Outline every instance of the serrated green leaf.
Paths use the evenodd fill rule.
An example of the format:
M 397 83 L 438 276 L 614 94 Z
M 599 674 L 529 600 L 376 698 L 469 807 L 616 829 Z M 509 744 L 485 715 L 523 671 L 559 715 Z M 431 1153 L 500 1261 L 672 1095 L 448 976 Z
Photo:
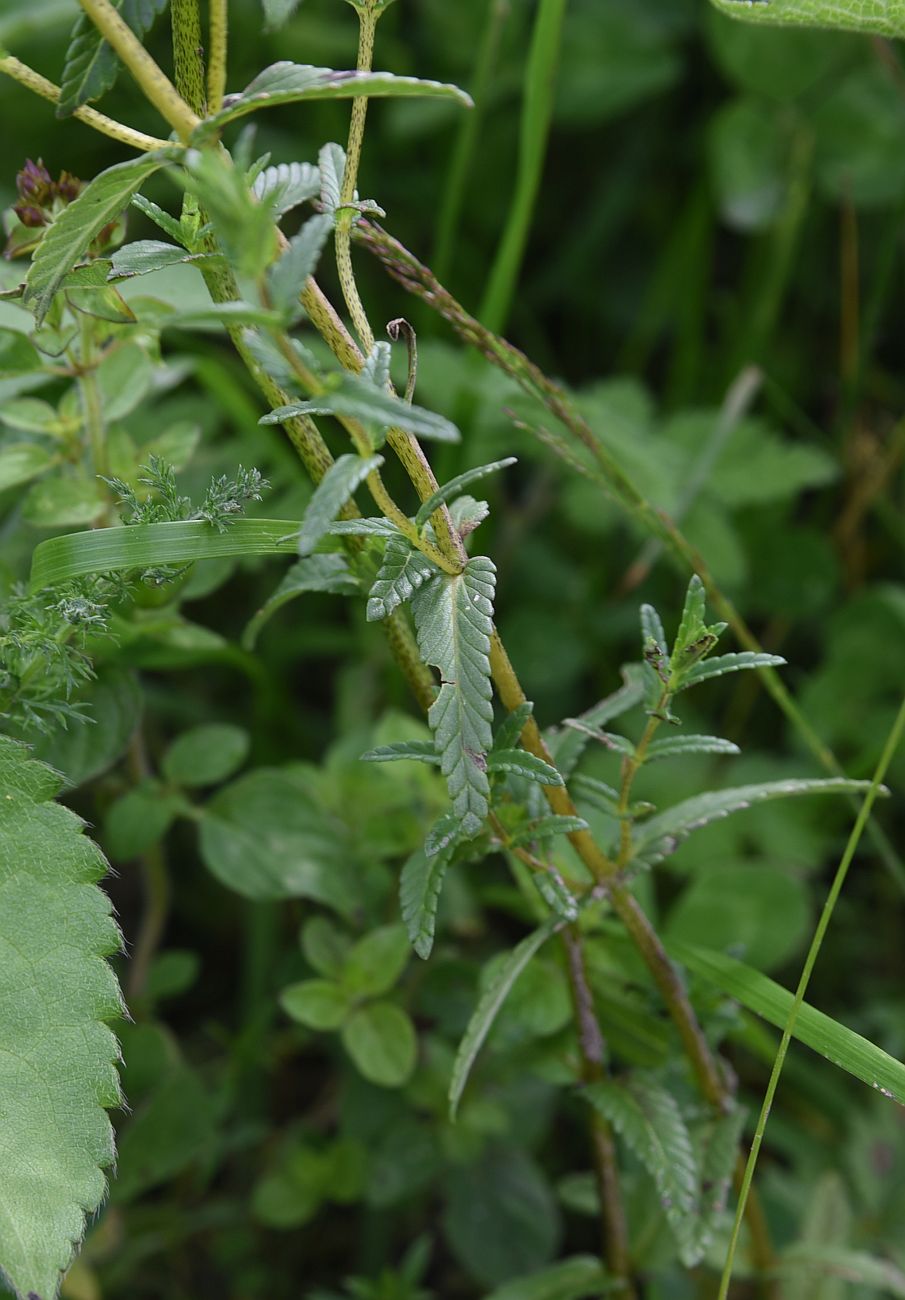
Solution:
M 905 1065 L 868 1040 L 804 1002 L 799 1011 L 792 1031 L 793 1037 L 889 1098 L 905 1105 Z M 745 964 L 718 952 L 679 942 L 672 942 L 668 945 L 673 955 L 693 972 L 778 1028 L 785 1029 L 794 1001 L 793 994 L 762 973 Z
M 651 863 L 658 862 L 673 852 L 688 835 L 711 822 L 748 808 L 755 804 L 782 798 L 842 793 L 851 794 L 868 791 L 871 783 L 843 778 L 795 779 L 755 784 L 708 792 L 685 800 L 652 817 L 637 829 L 634 839 L 635 856 Z
M 399 531 L 394 525 L 384 518 L 380 517 L 365 518 L 337 521 L 327 529 L 327 534 L 339 536 L 350 535 L 387 538 L 399 536 Z
M 645 644 L 649 640 L 653 640 L 661 651 L 668 667 L 668 646 L 662 621 L 656 609 L 651 604 L 642 604 L 640 614 L 642 634 L 642 643 Z
M 338 458 L 320 481 L 306 509 L 297 538 L 297 549 L 301 556 L 309 555 L 334 521 L 337 515 L 363 481 L 384 462 L 381 456 L 363 457 L 349 453 Z
M 318 167 L 310 163 L 292 162 L 264 168 L 253 181 L 253 192 L 260 201 L 265 202 L 277 220 L 295 207 L 318 196 L 320 188 L 320 176 Z
M 84 822 L 69 810 L 51 802 L 62 784 L 58 774 L 29 758 L 25 747 L 0 735 L 0 1127 L 4 1146 L 0 1220 L 0 1270 L 19 1296 L 53 1297 L 84 1233 L 86 1217 L 98 1208 L 107 1189 L 103 1170 L 114 1162 L 113 1131 L 105 1109 L 119 1104 L 118 1046 L 106 1022 L 121 1015 L 123 1001 L 107 958 L 121 949 L 121 939 L 108 901 L 96 885 L 107 869 L 100 850 L 83 833 Z
M 379 1086 L 393 1088 L 403 1086 L 416 1066 L 417 1038 L 411 1019 L 401 1008 L 391 1003 L 383 1001 L 369 1004 L 356 1010 L 342 1026 L 341 1035 L 344 1046 L 362 1075 L 371 1082 Z
M 698 639 L 704 627 L 704 617 L 706 605 L 706 592 L 699 575 L 693 574 L 689 582 L 679 626 L 673 647 L 673 656 L 676 661 L 691 643 Z
M 624 685 L 576 719 L 592 728 L 599 728 L 642 702 L 645 694 L 645 682 L 642 674 L 636 666 L 623 668 Z M 554 739 L 554 755 L 558 769 L 567 781 L 591 739 L 589 733 L 573 728 L 568 728 L 561 731 Z
M 589 740 L 593 740 L 601 744 L 606 748 L 618 753 L 630 758 L 634 753 L 634 745 L 626 738 L 616 733 L 608 732 L 590 724 L 582 718 L 568 718 L 563 720 L 563 726 L 581 732 Z
M 160 228 L 178 242 L 182 243 L 184 239 L 184 232 L 180 221 L 169 214 L 157 204 L 139 194 L 132 196 L 131 205 L 146 216 Z
M 293 16 L 301 0 L 262 0 L 265 23 L 265 30 L 273 32 L 280 29 Z
M 699 1174 L 690 1136 L 676 1101 L 669 1092 L 650 1079 L 636 1076 L 623 1083 L 608 1079 L 589 1085 L 583 1092 L 587 1099 L 601 1115 L 610 1122 L 654 1180 L 665 1216 L 676 1236 L 682 1255 L 686 1254 L 698 1191 Z
M 365 359 L 360 374 L 378 389 L 386 389 L 391 381 L 390 367 L 391 363 L 391 349 L 389 343 L 382 341 L 376 341 Z
M 731 741 L 718 737 L 698 735 L 689 735 L 685 736 L 668 737 L 652 741 L 647 750 L 645 757 L 645 763 L 664 758 L 700 753 L 736 755 L 741 752 L 738 746 Z
M 692 1133 L 700 1173 L 696 1210 L 685 1231 L 684 1237 L 683 1262 L 690 1268 L 700 1261 L 706 1252 L 725 1210 L 736 1164 L 746 1116 L 746 1109 L 736 1106 L 731 1112 L 708 1121 L 703 1127 Z
M 459 575 L 438 574 L 415 593 L 412 606 L 419 648 L 426 663 L 440 669 L 441 689 L 427 714 L 455 812 L 461 819 L 463 834 L 470 837 L 477 833 L 487 816 L 489 795 L 486 755 L 492 744 L 492 692 L 489 660 L 496 572 L 491 560 L 475 556 Z
M 38 325 L 42 322 L 67 273 L 75 266 L 105 225 L 114 220 L 127 208 L 133 196 L 150 176 L 179 152 L 174 147 L 173 151 L 152 153 L 108 168 L 89 182 L 74 201 L 64 208 L 47 230 L 37 249 L 26 277 L 24 301 L 34 312 Z
M 459 819 L 453 814 L 444 814 L 433 829 L 431 839 L 443 845 L 435 852 L 429 855 L 424 847 L 419 847 L 409 858 L 402 868 L 399 891 L 401 913 L 412 946 L 419 957 L 426 960 L 430 955 L 433 946 L 437 912 L 444 879 L 457 847 L 456 833 Z
M 103 528 L 51 538 L 39 544 L 33 555 L 30 585 L 33 592 L 90 574 L 169 565 L 228 556 L 291 553 L 296 549 L 298 521 L 238 518 L 232 521 L 225 532 L 219 532 L 205 521 L 171 522 Z
M 370 590 L 367 605 L 367 621 L 377 621 L 386 618 L 400 605 L 411 598 L 417 589 L 437 573 L 437 569 L 423 553 L 412 546 L 406 538 L 398 534 L 388 539 L 380 569 Z
M 211 267 L 224 265 L 224 258 L 212 253 L 190 253 L 183 247 L 156 240 L 141 240 L 127 244 L 112 253 L 110 279 L 123 280 L 150 273 L 179 264 L 194 264 Z
M 495 747 L 488 756 L 487 767 L 488 772 L 497 772 L 510 773 L 547 786 L 564 786 L 564 781 L 557 769 L 535 755 L 521 749 L 500 749 Z
M 328 142 L 320 148 L 318 156 L 318 167 L 320 179 L 320 189 L 319 194 L 321 205 L 324 211 L 333 213 L 340 201 L 342 182 L 347 160 L 345 151 L 341 145 L 335 142 Z
M 297 307 L 299 297 L 309 277 L 314 274 L 323 248 L 333 228 L 333 219 L 327 214 L 317 214 L 309 219 L 289 242 L 288 246 L 279 259 L 268 268 L 267 277 L 271 299 L 275 309 L 289 312 Z
M 773 25 L 786 25 L 798 27 L 833 28 L 893 37 L 905 37 L 905 4 L 900 0 L 712 0 L 717 8 L 727 15 L 747 21 Z
M 567 922 L 571 923 L 577 920 L 580 914 L 580 908 L 577 900 L 568 889 L 560 875 L 554 870 L 535 872 L 532 877 L 538 892 L 553 912 Z
M 396 427 L 420 437 L 447 442 L 459 442 L 460 435 L 456 426 L 443 417 L 423 408 L 409 404 L 388 392 L 376 388 L 358 375 L 345 373 L 332 379 L 330 391 L 313 399 L 297 402 L 277 409 L 261 419 L 262 424 L 278 423 L 286 418 L 302 414 L 327 415 L 356 419 L 381 430 Z
M 496 966 L 493 979 L 487 985 L 470 1020 L 459 1046 L 453 1068 L 449 1091 L 450 1117 L 454 1118 L 464 1089 L 477 1056 L 499 1012 L 518 977 L 550 936 L 559 931 L 566 922 L 555 915 L 526 937 Z
M 402 760 L 411 760 L 436 765 L 440 764 L 440 757 L 432 741 L 402 741 L 388 744 L 374 748 L 361 755 L 361 761 L 370 762 L 386 762 Z
M 532 820 L 512 834 L 509 842 L 511 846 L 516 847 L 536 840 L 548 838 L 558 834 L 571 834 L 588 830 L 588 823 L 581 817 L 566 815 L 549 814 Z
M 598 779 L 580 773 L 573 776 L 570 781 L 570 787 L 576 796 L 585 798 L 592 806 L 611 816 L 618 816 L 620 798 L 619 791 Z
M 305 101 L 357 97 L 395 97 L 406 96 L 451 98 L 466 106 L 471 106 L 471 98 L 457 87 L 448 84 L 379 72 L 337 71 L 330 69 L 281 61 L 263 70 L 240 94 L 228 96 L 221 111 L 207 118 L 195 133 L 201 139 L 212 132 L 219 132 L 224 125 L 261 108 Z
M 783 666 L 787 661 L 780 656 L 757 652 L 746 651 L 726 654 L 699 662 L 691 667 L 683 674 L 676 690 L 681 691 L 709 679 L 740 670 Z
M 120 60 L 112 48 L 85 14 L 80 14 L 74 25 L 67 50 L 56 113 L 57 118 L 67 118 L 79 107 L 98 98 L 114 85 L 120 68 Z M 113 0 L 114 7 L 139 40 L 149 31 L 156 17 L 164 11 L 168 0 Z
M 248 623 L 242 638 L 243 647 L 249 650 L 253 649 L 262 628 L 278 610 L 301 594 L 315 592 L 348 595 L 358 592 L 358 581 L 351 572 L 344 556 L 330 554 L 311 554 L 292 566 L 273 593 Z
M 416 527 L 421 530 L 435 510 L 455 496 L 459 495 L 462 489 L 481 478 L 517 463 L 517 457 L 508 457 L 501 460 L 465 471 L 437 489 L 420 507 L 415 517 Z

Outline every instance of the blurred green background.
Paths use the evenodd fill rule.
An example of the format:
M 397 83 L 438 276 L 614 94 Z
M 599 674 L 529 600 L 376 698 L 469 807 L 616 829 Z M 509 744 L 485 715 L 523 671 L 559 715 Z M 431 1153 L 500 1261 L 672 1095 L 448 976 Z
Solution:
M 765 644 L 790 660 L 784 676 L 814 726 L 854 776 L 870 776 L 903 687 L 905 588 L 903 581 L 905 70 L 900 49 L 879 39 L 735 25 L 698 0 L 569 0 L 551 135 L 522 274 L 504 333 L 575 393 L 595 432 L 656 506 L 674 513 Z M 176 883 L 168 941 L 177 950 L 167 1031 L 144 1022 L 125 1031 L 135 1097 L 177 1039 L 193 1071 L 177 1076 L 136 1138 L 126 1117 L 119 1184 L 65 1293 L 71 1299 L 227 1296 L 232 1300 L 337 1295 L 347 1273 L 368 1276 L 372 1300 L 414 1300 L 419 1286 L 396 1267 L 412 1241 L 433 1239 L 425 1286 L 440 1297 L 471 1298 L 569 1245 L 593 1250 L 595 1232 L 577 1191 L 552 1187 L 583 1166 L 579 1126 L 555 1129 L 551 1087 L 512 1068 L 456 1137 L 437 1118 L 450 1051 L 474 998 L 474 971 L 452 945 L 419 977 L 420 1016 L 437 1030 L 419 1090 L 406 1098 L 370 1086 L 309 1041 L 304 1062 L 273 996 L 302 963 L 293 938 L 303 910 L 251 906 L 226 893 L 201 869 L 191 834 L 177 830 L 172 847 Z M 673 625 L 687 580 L 661 556 L 636 590 L 625 579 L 646 541 L 624 514 L 511 419 L 542 425 L 547 417 L 358 250 L 359 285 L 374 323 L 406 314 L 419 330 L 418 400 L 458 421 L 464 444 L 433 456 L 441 481 L 463 468 L 515 452 L 519 466 L 487 484 L 493 511 L 480 545 L 499 565 L 499 625 L 543 725 L 581 710 L 617 685 L 619 664 L 638 655 L 637 606 L 645 598 Z M 479 51 L 492 52 L 460 204 L 450 182 L 463 116 L 443 102 L 373 102 L 358 189 L 387 210 L 386 227 L 429 265 L 469 310 L 479 310 L 516 184 L 521 96 L 534 7 L 525 0 L 398 0 L 379 27 L 376 66 L 474 87 Z M 409 702 L 376 631 L 343 602 L 317 595 L 276 617 L 253 657 L 235 648 L 243 627 L 280 575 L 260 560 L 196 583 L 189 616 L 224 637 L 215 650 L 140 647 L 152 755 L 184 726 L 213 717 L 248 727 L 256 763 L 329 760 L 331 799 L 362 799 L 359 816 L 381 822 L 381 787 L 365 798 L 350 775 L 358 730 Z M 846 827 L 846 809 L 792 805 L 709 831 L 670 861 L 658 899 L 676 936 L 719 945 L 742 942 L 748 960 L 791 984 Z M 766 1174 L 769 1212 L 779 1225 L 812 1202 L 862 1245 L 904 1257 L 905 1137 L 900 1112 L 804 1054 L 794 1057 Z M 811 1000 L 901 1057 L 905 1049 L 901 914 L 904 885 L 866 848 L 834 921 L 831 953 L 819 966 Z M 260 401 L 217 336 L 192 336 L 178 345 L 190 382 L 165 397 L 165 418 L 201 425 L 202 447 L 184 477 L 189 488 L 239 461 L 258 464 L 275 483 L 264 513 L 293 517 L 308 494 L 278 433 L 256 427 Z M 305 0 L 284 31 L 266 35 L 254 0 L 233 0 L 229 89 L 240 90 L 263 65 L 281 58 L 340 68 L 354 63 L 356 15 L 338 0 Z M 123 157 L 122 149 L 5 80 L 0 81 L 0 208 L 13 202 L 16 173 L 28 156 L 86 178 Z M 817 771 L 756 681 L 732 682 L 689 708 L 686 721 L 737 739 L 747 752 L 731 771 L 733 783 Z M 0 44 L 57 81 L 76 5 L 71 0 L 4 0 Z M 347 109 L 331 103 L 261 115 L 255 148 L 275 161 L 314 160 L 324 140 L 345 140 Z M 493 951 L 519 935 L 504 912 L 502 876 L 455 890 L 447 920 L 461 947 Z M 724 778 L 698 758 L 648 782 L 675 799 Z M 124 74 L 102 108 L 155 134 L 161 126 Z M 720 405 L 749 365 L 761 372 L 754 398 L 717 447 Z M 735 1063 L 754 1099 L 767 1070 L 753 1030 Z M 707 1294 L 665 1268 L 648 1293 L 660 1300 Z M 139 903 L 127 877 L 110 885 L 128 936 Z M 131 417 L 136 441 L 149 441 L 165 419 L 156 405 Z M 7 532 L 6 575 L 26 570 L 29 545 Z M 519 1186 L 509 1221 L 478 1192 Z M 175 1125 L 181 1156 L 148 1159 Z M 818 1300 L 888 1293 L 841 1283 Z M 168 66 L 167 22 L 158 23 L 149 47 Z M 147 193 L 174 210 L 176 193 L 160 180 Z M 130 239 L 158 233 L 133 212 Z M 280 1231 L 293 1194 L 296 1232 Z M 532 1038 L 514 1010 L 513 1042 Z M 889 782 L 900 791 L 905 765 L 900 754 Z M 98 820 L 89 794 L 79 809 Z

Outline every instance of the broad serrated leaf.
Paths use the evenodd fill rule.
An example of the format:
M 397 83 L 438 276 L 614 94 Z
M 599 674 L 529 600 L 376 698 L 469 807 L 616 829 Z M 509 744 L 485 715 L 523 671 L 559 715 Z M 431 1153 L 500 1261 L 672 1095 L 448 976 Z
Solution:
M 798 1012 L 792 1031 L 793 1037 L 889 1098 L 905 1105 L 905 1065 L 868 1040 L 804 1002 Z M 669 944 L 670 952 L 693 972 L 778 1028 L 785 1029 L 794 1003 L 793 994 L 759 971 L 722 953 L 675 941 Z
M 745 651 L 726 654 L 694 664 L 683 675 L 677 689 L 681 691 L 709 679 L 736 671 L 781 666 L 787 661 L 780 656 L 757 652 Z
M 463 834 L 470 837 L 477 833 L 488 813 L 489 788 L 486 755 L 492 744 L 492 692 L 489 660 L 496 572 L 491 560 L 477 556 L 457 575 L 438 574 L 415 593 L 412 606 L 419 648 L 426 663 L 439 669 L 442 685 L 428 715 L 455 813 L 461 820 Z
M 704 617 L 706 605 L 706 591 L 699 576 L 695 574 L 691 577 L 687 590 L 683 610 L 673 648 L 673 653 L 676 658 L 694 641 L 698 638 L 704 626 Z
M 318 167 L 320 183 L 319 195 L 322 208 L 325 212 L 333 213 L 340 201 L 342 182 L 346 164 L 346 153 L 342 146 L 335 142 L 329 142 L 320 147 L 318 158 Z
M 673 852 L 684 839 L 694 831 L 712 822 L 748 808 L 755 804 L 777 799 L 810 795 L 866 793 L 872 783 L 844 778 L 796 779 L 755 784 L 708 792 L 685 800 L 652 817 L 637 830 L 634 840 L 634 855 L 650 863 L 658 862 Z
M 662 1087 L 650 1079 L 635 1076 L 623 1083 L 608 1079 L 589 1085 L 584 1095 L 600 1114 L 610 1122 L 652 1177 L 659 1193 L 661 1206 L 684 1256 L 688 1247 L 698 1191 L 699 1174 L 690 1136 L 676 1100 Z
M 729 1191 L 738 1157 L 746 1113 L 744 1108 L 736 1106 L 731 1112 L 708 1121 L 704 1126 L 692 1133 L 699 1173 L 699 1183 L 695 1213 L 688 1224 L 683 1250 L 683 1262 L 691 1268 L 703 1258 L 726 1207 Z
M 403 760 L 411 760 L 436 765 L 440 764 L 440 756 L 437 752 L 433 741 L 403 741 L 380 746 L 368 751 L 361 755 L 361 761 L 370 762 L 387 762 Z
M 546 786 L 564 786 L 564 780 L 556 768 L 533 754 L 519 749 L 500 749 L 495 746 L 488 756 L 487 771 L 509 773 Z
M 437 912 L 444 879 L 457 847 L 456 833 L 458 828 L 458 818 L 453 814 L 444 814 L 432 830 L 431 838 L 443 844 L 436 853 L 428 854 L 424 847 L 420 847 L 411 855 L 402 868 L 399 887 L 400 909 L 413 949 L 420 958 L 428 959 L 433 947 Z
M 81 192 L 75 200 L 63 209 L 43 236 L 26 277 L 24 300 L 32 309 L 39 324 L 43 321 L 53 298 L 67 274 L 87 251 L 92 242 L 104 227 L 120 215 L 149 176 L 162 167 L 171 156 L 161 151 L 115 165 L 98 174 Z
M 358 581 L 349 569 L 346 559 L 342 555 L 324 554 L 312 554 L 298 561 L 287 573 L 276 589 L 248 623 L 242 637 L 242 644 L 247 649 L 253 649 L 262 628 L 277 611 L 290 601 L 305 593 L 317 592 L 343 595 L 354 594 L 358 591 Z
M 311 552 L 335 520 L 337 515 L 366 477 L 384 463 L 381 456 L 363 457 L 350 453 L 339 457 L 330 468 L 318 484 L 306 509 L 297 538 L 297 545 L 300 556 L 306 556 Z
M 578 901 L 570 891 L 557 871 L 552 870 L 535 872 L 532 877 L 538 892 L 553 912 L 567 922 L 571 923 L 577 920 L 580 914 L 580 907 Z
M 265 68 L 240 94 L 227 95 L 222 110 L 206 119 L 195 132 L 200 139 L 214 131 L 219 132 L 224 125 L 261 108 L 305 101 L 357 97 L 396 97 L 405 96 L 450 98 L 471 107 L 471 98 L 456 86 L 383 72 L 340 71 L 282 61 Z
M 377 340 L 366 358 L 360 374 L 365 379 L 377 388 L 382 390 L 387 388 L 391 379 L 390 373 L 391 351 L 389 343 Z
M 273 305 L 277 310 L 290 311 L 298 305 L 298 300 L 307 280 L 315 272 L 322 250 L 333 227 L 332 217 L 325 214 L 319 214 L 310 218 L 290 241 L 288 246 L 278 261 L 268 268 L 267 275 L 270 295 Z
M 184 232 L 180 221 L 169 214 L 157 204 L 149 200 L 140 194 L 132 196 L 131 206 L 133 206 L 172 238 L 182 243 L 184 238 Z
M 255 195 L 259 200 L 266 203 L 275 218 L 279 219 L 289 211 L 305 202 L 318 197 L 320 190 L 320 175 L 318 166 L 303 162 L 291 162 L 265 167 L 254 180 L 252 188 Z
M 517 457 L 508 457 L 499 461 L 480 466 L 464 472 L 438 488 L 420 507 L 415 517 L 416 528 L 422 529 L 436 509 L 457 495 L 469 484 L 497 471 L 508 467 L 517 462 Z
M 115 251 L 112 256 L 112 268 L 108 278 L 112 280 L 122 280 L 150 273 L 179 264 L 196 264 L 200 266 L 215 267 L 224 265 L 223 257 L 212 253 L 190 253 L 183 247 L 156 240 L 144 240 L 130 243 Z
M 565 922 L 555 915 L 522 940 L 495 969 L 493 978 L 484 990 L 460 1043 L 453 1068 L 449 1093 L 450 1115 L 453 1119 L 473 1065 L 498 1013 L 519 976 L 549 937 L 561 929 Z
M 367 621 L 377 621 L 386 618 L 401 604 L 410 599 L 420 587 L 437 573 L 437 569 L 426 556 L 401 535 L 398 534 L 388 539 L 380 569 L 370 590 L 366 611 Z
M 383 431 L 393 426 L 420 437 L 447 442 L 457 442 L 460 436 L 456 426 L 440 415 L 405 402 L 386 391 L 379 390 L 358 375 L 346 373 L 332 378 L 329 391 L 315 398 L 280 407 L 261 419 L 262 424 L 278 423 L 286 418 L 303 414 L 326 415 L 356 419 Z
M 498 728 L 493 743 L 493 749 L 506 750 L 516 747 L 524 729 L 533 712 L 533 703 L 526 700 L 515 709 L 508 713 Z
M 103 1170 L 114 1162 L 113 1131 L 105 1109 L 119 1104 L 118 1045 L 106 1022 L 122 1014 L 122 1001 L 108 958 L 122 946 L 109 902 L 97 886 L 108 865 L 97 847 L 83 833 L 84 822 L 69 810 L 52 802 L 63 782 L 57 773 L 28 757 L 26 748 L 0 735 L 0 1127 L 3 1149 L 2 1190 L 0 1194 L 0 1270 L 19 1296 L 52 1300 L 85 1229 L 86 1215 L 96 1211 L 106 1192 Z
M 588 822 L 579 816 L 549 814 L 532 820 L 511 834 L 509 844 L 514 847 L 551 837 L 557 834 L 572 834 L 589 830 Z
M 686 735 L 688 736 L 668 737 L 650 742 L 645 757 L 645 763 L 664 758 L 700 753 L 736 755 L 741 752 L 737 745 L 725 738 L 699 735 Z
M 768 25 L 786 25 L 798 27 L 833 28 L 892 37 L 905 37 L 905 4 L 900 0 L 712 0 L 718 9 L 729 16 Z
M 65 60 L 56 112 L 57 118 L 66 118 L 82 105 L 98 98 L 114 85 L 120 68 L 120 59 L 85 13 L 79 15 L 73 28 Z M 167 0 L 113 0 L 114 7 L 139 40 L 148 32 L 155 19 L 166 8 Z

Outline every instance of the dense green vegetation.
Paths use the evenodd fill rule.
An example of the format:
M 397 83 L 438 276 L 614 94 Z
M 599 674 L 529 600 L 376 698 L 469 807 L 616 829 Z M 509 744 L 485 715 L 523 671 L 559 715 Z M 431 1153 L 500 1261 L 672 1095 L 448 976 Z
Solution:
M 7 0 L 0 13 L 0 200 L 7 242 L 0 289 L 0 1292 L 72 1300 L 477 1300 L 578 1300 L 582 1298 L 836 1300 L 905 1296 L 905 1004 L 901 992 L 903 693 L 903 222 L 905 193 L 905 11 L 899 1 L 721 0 L 351 0 L 122 0 Z

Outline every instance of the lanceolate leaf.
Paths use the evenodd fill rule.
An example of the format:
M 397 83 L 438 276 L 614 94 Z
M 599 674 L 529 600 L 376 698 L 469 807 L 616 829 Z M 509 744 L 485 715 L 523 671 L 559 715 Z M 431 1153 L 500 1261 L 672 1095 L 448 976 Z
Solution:
M 518 749 L 499 749 L 495 747 L 488 757 L 488 771 L 514 774 L 528 780 L 549 786 L 564 786 L 563 778 L 555 768 L 532 753 Z
M 438 575 L 416 592 L 412 605 L 420 652 L 427 663 L 440 669 L 442 687 L 428 714 L 455 812 L 460 819 L 465 836 L 477 834 L 488 812 L 489 785 L 486 756 L 492 742 L 492 694 L 489 657 L 496 569 L 486 557 L 474 557 L 460 575 Z
M 649 745 L 645 758 L 646 762 L 664 758 L 697 753 L 707 753 L 729 755 L 736 755 L 740 753 L 739 747 L 731 741 L 718 737 L 693 735 L 671 737 L 655 740 Z
M 107 1187 L 102 1170 L 114 1161 L 113 1131 L 104 1109 L 120 1103 L 116 1040 L 105 1023 L 121 1014 L 121 997 L 107 958 L 120 948 L 120 937 L 107 900 L 96 885 L 107 869 L 102 853 L 83 833 L 83 822 L 67 809 L 51 802 L 63 782 L 54 771 L 28 758 L 26 748 L 0 735 L 0 1129 L 3 1153 L 0 1187 L 0 1269 L 20 1297 L 52 1300 L 85 1228 L 85 1217 L 99 1207 Z
M 361 761 L 372 762 L 386 762 L 404 760 L 411 760 L 436 765 L 440 764 L 440 757 L 432 741 L 406 741 L 388 744 L 368 751 L 361 756 Z
M 694 665 L 684 673 L 678 688 L 681 691 L 709 679 L 740 670 L 783 666 L 786 661 L 781 656 L 745 651 L 734 653 L 729 653 L 702 661 Z
M 259 200 L 267 202 L 275 217 L 280 218 L 287 212 L 318 195 L 320 186 L 319 170 L 315 165 L 303 162 L 292 162 L 266 167 L 256 178 L 253 184 L 253 192 Z
M 310 553 L 335 519 L 338 513 L 369 474 L 383 464 L 383 458 L 379 456 L 365 458 L 349 453 L 338 458 L 317 486 L 305 512 L 297 541 L 299 554 L 304 556 Z
M 637 830 L 634 842 L 635 856 L 650 862 L 657 862 L 672 853 L 691 832 L 717 820 L 761 802 L 796 796 L 867 792 L 871 782 L 837 778 L 788 780 L 743 786 L 710 792 L 687 799 L 652 817 Z
M 666 1217 L 682 1248 L 689 1238 L 698 1189 L 698 1169 L 689 1133 L 675 1100 L 666 1090 L 651 1080 L 636 1077 L 623 1084 L 610 1079 L 589 1085 L 584 1092 L 588 1100 L 614 1127 L 654 1179 Z
M 437 508 L 458 494 L 471 483 L 490 474 L 516 463 L 517 457 L 508 457 L 502 460 L 468 470 L 440 487 L 422 504 L 415 517 L 416 526 L 421 529 Z
M 343 556 L 330 554 L 313 554 L 302 559 L 290 569 L 274 592 L 248 623 L 242 638 L 243 647 L 252 649 L 263 626 L 284 605 L 298 596 L 308 592 L 319 592 L 337 594 L 354 594 L 358 589 L 358 583 Z
M 835 1064 L 900 1104 L 905 1104 L 905 1065 L 871 1042 L 804 1002 L 799 1010 L 792 1033 L 794 1037 Z M 752 967 L 718 952 L 678 942 L 669 945 L 674 956 L 695 973 L 780 1029 L 785 1029 L 794 1000 L 793 994 Z
M 485 989 L 471 1018 L 459 1046 L 453 1069 L 449 1092 L 450 1116 L 454 1118 L 472 1067 L 501 1007 L 519 976 L 548 938 L 562 928 L 565 922 L 555 915 L 520 942 L 496 971 L 494 977 Z
M 533 703 L 526 700 L 504 718 L 499 727 L 494 738 L 494 749 L 507 750 L 515 747 L 533 711 Z
M 322 249 L 333 227 L 333 220 L 328 214 L 319 214 L 310 218 L 290 241 L 288 247 L 276 263 L 268 269 L 267 276 L 273 305 L 278 309 L 288 310 L 294 307 L 307 280 L 315 272 Z
M 112 269 L 108 279 L 120 280 L 151 273 L 174 265 L 188 263 L 211 266 L 223 265 L 223 260 L 219 255 L 211 253 L 190 253 L 183 247 L 156 240 L 141 240 L 125 245 L 112 254 Z
M 641 703 L 644 697 L 645 684 L 642 674 L 635 668 L 623 668 L 624 685 L 582 715 L 578 720 L 591 728 L 600 727 Z M 591 738 L 590 733 L 569 727 L 555 736 L 554 745 L 557 768 L 568 781 Z
M 396 535 L 388 540 L 381 566 L 370 592 L 367 604 L 367 619 L 373 622 L 387 617 L 401 604 L 412 597 L 417 589 L 438 572 L 422 552 L 413 547 L 404 536 Z
M 717 8 L 729 15 L 749 21 L 775 25 L 833 28 L 893 37 L 905 37 L 905 3 L 901 0 L 713 0 Z
M 470 97 L 455 86 L 382 72 L 340 71 L 283 61 L 264 69 L 240 94 L 228 96 L 221 111 L 206 119 L 196 134 L 203 135 L 213 130 L 219 131 L 225 124 L 259 109 L 308 100 L 346 98 L 364 95 L 371 97 L 392 97 L 407 96 L 452 98 L 467 106 L 471 105 Z
M 25 302 L 32 307 L 39 324 L 43 321 L 54 295 L 66 275 L 82 257 L 101 230 L 122 213 L 149 176 L 162 167 L 169 160 L 169 153 L 159 152 L 115 165 L 102 172 L 89 183 L 72 203 L 65 207 L 46 232 L 37 250 L 26 278 Z
M 97 99 L 115 83 L 121 62 L 109 44 L 102 38 L 98 30 L 85 14 L 80 14 L 74 26 L 67 51 L 56 114 L 58 118 L 68 117 L 79 107 L 91 100 Z M 140 39 L 148 32 L 156 17 L 166 9 L 167 0 L 114 0 L 114 4 L 129 27 Z
M 336 377 L 330 391 L 313 399 L 302 401 L 274 410 L 259 422 L 266 424 L 280 422 L 285 418 L 302 414 L 322 414 L 353 418 L 381 429 L 396 427 L 420 437 L 449 442 L 459 441 L 459 430 L 449 421 L 435 413 L 407 403 L 356 375 L 347 373 Z
M 571 834 L 588 830 L 588 823 L 582 818 L 577 816 L 549 814 L 535 819 L 513 834 L 510 840 L 511 846 L 517 846 L 537 840 L 548 838 L 556 834 Z
M 430 856 L 422 846 L 414 852 L 403 867 L 400 879 L 400 904 L 402 917 L 415 953 L 425 960 L 429 957 L 433 945 L 437 911 L 443 883 L 457 845 L 456 835 L 458 820 L 454 814 L 445 814 L 433 829 L 432 838 L 443 845 Z
M 219 532 L 206 521 L 169 522 L 95 529 L 51 538 L 39 544 L 33 555 L 30 585 L 33 592 L 89 574 L 158 567 L 220 557 L 261 554 L 293 553 L 297 548 L 298 521 L 239 518 L 232 521 L 225 532 Z

